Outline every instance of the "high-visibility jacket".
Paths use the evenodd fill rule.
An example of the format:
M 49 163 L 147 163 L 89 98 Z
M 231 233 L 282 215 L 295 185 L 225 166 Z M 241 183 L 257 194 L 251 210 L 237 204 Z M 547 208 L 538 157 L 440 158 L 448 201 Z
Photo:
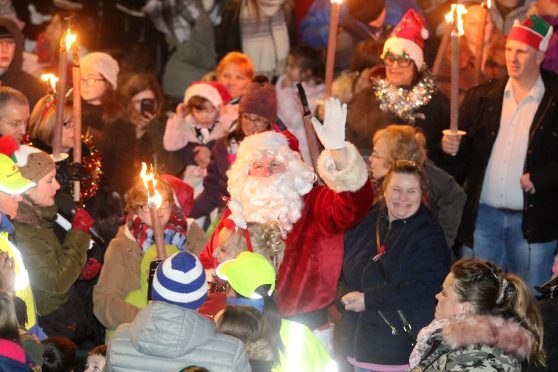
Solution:
M 281 325 L 280 333 L 281 339 L 285 347 L 285 353 L 281 353 L 280 362 L 279 366 L 273 368 L 273 372 L 287 371 L 314 372 L 335 372 L 338 370 L 335 361 L 331 358 L 326 350 L 321 343 L 307 326 L 291 321 L 283 319 Z
M 7 232 L 0 232 L 0 250 L 8 253 L 8 256 L 14 258 L 15 272 L 15 294 L 25 302 L 27 307 L 27 315 L 28 321 L 26 327 L 27 329 L 31 329 L 37 324 L 37 320 L 34 299 L 30 284 L 28 273 L 24 265 L 21 254 L 17 248 L 9 241 Z

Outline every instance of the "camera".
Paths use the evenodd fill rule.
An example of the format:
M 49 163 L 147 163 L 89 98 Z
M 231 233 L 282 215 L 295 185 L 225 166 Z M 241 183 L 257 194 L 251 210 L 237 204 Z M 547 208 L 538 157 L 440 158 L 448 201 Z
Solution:
M 141 100 L 140 107 L 140 111 L 142 115 L 146 113 L 153 114 L 155 114 L 155 99 L 145 98 Z

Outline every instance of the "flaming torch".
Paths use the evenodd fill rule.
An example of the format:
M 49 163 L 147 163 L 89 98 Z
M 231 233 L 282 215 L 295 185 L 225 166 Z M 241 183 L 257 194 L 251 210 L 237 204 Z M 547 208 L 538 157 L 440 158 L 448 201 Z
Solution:
M 54 94 L 56 93 L 56 85 L 59 79 L 54 74 L 50 73 L 46 74 L 41 75 L 41 80 L 46 82 L 47 84 L 47 95 Z
M 64 117 L 64 104 L 67 80 L 68 54 L 72 44 L 76 38 L 76 34 L 71 34 L 68 28 L 66 35 L 62 39 L 60 43 L 59 66 L 58 74 L 59 78 L 58 83 L 56 109 L 56 119 L 54 128 L 53 145 L 53 157 L 55 161 L 62 160 L 61 154 L 61 145 L 62 129 Z
M 474 71 L 473 79 L 474 85 L 478 85 L 480 82 L 480 78 L 481 74 L 483 57 L 484 51 L 484 43 L 486 27 L 486 22 L 488 10 L 491 8 L 491 0 L 483 0 L 481 6 L 478 27 L 476 48 L 477 48 L 475 56 Z
M 148 172 L 148 167 L 146 163 L 142 161 L 142 169 L 140 174 L 147 192 L 148 198 L 148 203 L 151 219 L 151 223 L 155 240 L 158 255 L 158 259 L 162 260 L 166 258 L 166 251 L 164 242 L 163 231 L 160 221 L 159 214 L 159 209 L 162 202 L 162 198 L 156 187 L 157 185 L 157 180 L 152 166 L 149 166 L 150 170 Z
M 326 58 L 325 85 L 325 97 L 326 99 L 330 97 L 332 92 L 332 87 L 334 72 L 336 47 L 338 30 L 340 11 L 341 4 L 343 3 L 343 0 L 331 0 L 331 6 L 329 30 Z

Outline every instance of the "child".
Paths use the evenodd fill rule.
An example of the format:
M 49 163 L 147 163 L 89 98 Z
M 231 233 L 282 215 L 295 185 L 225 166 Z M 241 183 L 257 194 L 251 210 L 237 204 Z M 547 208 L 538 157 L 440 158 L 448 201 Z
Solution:
M 275 87 L 277 93 L 278 111 L 278 116 L 286 126 L 288 130 L 294 134 L 299 141 L 300 150 L 304 160 L 309 163 L 312 164 L 305 131 L 301 103 L 295 83 L 301 82 L 306 93 L 310 110 L 314 112 L 317 106 L 317 100 L 323 98 L 324 90 L 324 86 L 320 79 L 323 74 L 323 64 L 322 57 L 319 51 L 307 46 L 297 46 L 290 50 L 285 71 L 279 78 Z
M 100 345 L 90 350 L 87 356 L 87 360 L 84 372 L 99 372 L 103 371 L 105 364 L 106 360 L 106 356 L 107 346 L 105 345 Z
M 147 280 L 141 280 L 155 254 L 154 240 L 149 209 L 147 205 L 147 192 L 142 182 L 140 182 L 126 194 L 127 223 L 120 228 L 116 236 L 109 244 L 99 279 L 93 291 L 93 311 L 97 318 L 109 331 L 114 329 L 121 324 L 133 321 L 140 309 L 147 304 Z M 192 189 L 177 179 L 163 175 L 158 181 L 156 187 L 162 198 L 159 214 L 161 224 L 164 228 L 164 237 L 168 255 L 183 250 L 195 251 L 205 245 L 207 239 L 199 226 L 191 220 L 186 221 L 181 217 L 188 214 L 192 201 Z M 130 298 L 131 292 L 136 293 Z
M 44 347 L 42 372 L 73 372 L 76 364 L 76 357 L 77 347 L 70 339 L 60 336 L 53 336 L 55 337 L 50 337 L 41 342 Z
M 229 131 L 231 125 L 238 115 L 231 106 L 225 107 L 231 98 L 225 87 L 219 83 L 209 82 L 195 82 L 185 91 L 184 102 L 178 105 L 174 116 L 168 119 L 163 141 L 165 151 L 176 151 L 179 158 L 186 166 L 183 180 L 195 188 L 195 195 L 199 194 L 203 188 L 202 183 L 210 157 L 210 151 L 216 140 L 226 135 Z

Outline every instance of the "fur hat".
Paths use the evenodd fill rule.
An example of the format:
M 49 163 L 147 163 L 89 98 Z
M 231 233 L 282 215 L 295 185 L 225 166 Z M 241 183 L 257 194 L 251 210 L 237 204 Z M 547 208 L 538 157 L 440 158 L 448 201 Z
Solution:
M 507 38 L 509 40 L 513 40 L 521 42 L 528 45 L 541 52 L 545 52 L 547 50 L 550 38 L 553 33 L 553 27 L 543 20 L 535 15 L 532 15 L 520 23 L 518 20 L 515 20 L 512 28 Z
M 271 122 L 274 122 L 277 116 L 277 100 L 275 88 L 268 82 L 266 78 L 256 77 L 247 89 L 243 96 L 241 98 L 239 104 L 239 116 L 245 113 L 250 114 L 255 114 L 267 119 Z
M 186 105 L 193 96 L 198 96 L 207 99 L 214 107 L 218 109 L 222 105 L 226 105 L 231 99 L 231 97 L 225 86 L 219 83 L 213 82 L 199 81 L 193 83 L 189 86 L 185 92 L 184 101 L 183 101 Z
M 117 87 L 117 82 L 119 70 L 119 66 L 117 61 L 107 53 L 99 52 L 92 52 L 80 59 L 80 66 L 85 69 L 86 68 L 97 70 L 111 85 L 114 91 Z
M 424 40 L 428 38 L 429 34 L 424 25 L 424 20 L 412 9 L 407 11 L 401 20 L 392 32 L 386 41 L 383 49 L 382 58 L 386 57 L 387 53 L 391 53 L 399 55 L 406 54 L 414 61 L 418 70 L 423 69 L 424 59 L 423 49 L 424 45 Z
M 207 298 L 207 292 L 208 288 L 206 278 L 205 271 L 197 257 L 186 251 L 181 251 L 167 258 L 158 265 L 153 281 L 152 288 L 152 300 L 161 301 L 177 305 L 189 309 L 196 310 L 204 304 Z
M 16 164 L 24 177 L 36 183 L 37 183 L 45 176 L 55 168 L 55 163 L 51 156 L 44 152 L 36 148 L 27 145 L 23 145 L 13 153 L 16 160 Z

